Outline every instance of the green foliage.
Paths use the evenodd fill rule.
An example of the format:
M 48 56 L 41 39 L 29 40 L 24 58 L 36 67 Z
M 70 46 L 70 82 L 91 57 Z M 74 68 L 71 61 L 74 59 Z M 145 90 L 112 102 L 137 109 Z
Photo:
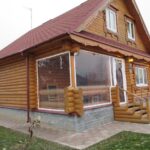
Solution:
M 13 130 L 2 127 L 0 127 L 0 150 L 72 150 L 74 149 L 57 144 L 53 142 L 51 142 L 38 138 L 33 137 L 31 141 L 27 139 L 30 139 L 29 135 L 24 134 L 19 132 L 13 131 Z
M 135 133 L 133 132 L 129 132 L 123 131 L 125 132 L 122 132 L 108 139 L 94 145 L 86 149 L 87 150 L 150 150 L 150 135 L 146 134 Z
M 19 132 L 13 131 L 13 130 L 2 127 L 0 127 L 0 150 L 73 150 L 73 149 L 51 142 L 38 138 L 33 137 L 30 141 L 30 136 Z M 150 150 L 150 135 L 131 132 L 125 132 L 122 132 L 108 139 L 94 145 L 84 150 Z

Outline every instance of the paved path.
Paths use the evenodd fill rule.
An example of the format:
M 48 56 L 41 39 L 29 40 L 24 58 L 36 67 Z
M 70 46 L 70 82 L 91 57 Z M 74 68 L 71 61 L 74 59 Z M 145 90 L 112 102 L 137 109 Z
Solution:
M 104 126 L 98 127 L 98 126 L 94 128 L 81 133 L 72 132 L 68 131 L 60 130 L 53 128 L 50 127 L 43 124 L 41 124 L 41 128 L 35 130 L 35 136 L 52 141 L 60 143 L 64 145 L 67 145 L 71 147 L 81 149 L 85 148 L 94 144 L 110 137 L 122 131 L 130 131 L 144 133 L 149 133 L 150 135 L 150 125 L 148 124 L 137 124 L 133 123 L 117 122 L 115 121 L 111 123 Z M 0 117 L 0 126 L 4 126 L 19 131 L 26 133 L 27 133 L 27 130 L 28 124 L 24 124 L 16 120 L 11 120 L 10 118 L 6 118 Z

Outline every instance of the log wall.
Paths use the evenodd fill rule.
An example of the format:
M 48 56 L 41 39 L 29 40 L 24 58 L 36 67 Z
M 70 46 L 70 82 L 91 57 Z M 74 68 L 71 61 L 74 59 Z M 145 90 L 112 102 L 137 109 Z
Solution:
M 137 48 L 143 51 L 146 51 L 146 49 L 143 42 L 141 37 L 139 33 L 138 32 L 138 28 L 136 24 L 136 22 L 134 16 L 131 15 L 127 7 L 127 4 L 125 4 L 125 0 L 115 0 L 110 4 L 109 8 L 110 7 L 116 11 L 117 17 L 117 33 L 114 33 L 110 31 L 106 28 L 106 22 L 105 11 L 100 11 L 95 18 L 94 16 L 92 20 L 85 29 L 85 31 L 98 35 L 105 37 L 109 39 L 111 39 L 129 46 Z M 134 21 L 135 27 L 135 41 L 129 40 L 127 36 L 127 26 L 126 19 L 127 17 Z

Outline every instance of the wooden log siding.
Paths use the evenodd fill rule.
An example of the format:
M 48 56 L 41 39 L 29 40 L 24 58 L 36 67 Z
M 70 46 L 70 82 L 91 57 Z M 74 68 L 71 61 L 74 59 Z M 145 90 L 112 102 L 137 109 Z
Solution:
M 20 55 L 16 55 L 0 60 L 0 106 L 7 107 L 21 108 L 26 109 L 27 107 L 27 89 L 26 74 L 26 62 L 25 57 L 24 57 Z M 38 107 L 37 83 L 36 60 L 40 58 L 46 57 L 60 53 L 67 50 L 62 49 L 62 47 L 60 47 L 52 49 L 53 47 L 49 48 L 49 47 L 45 48 L 44 46 L 45 50 L 40 51 L 42 50 L 39 48 L 35 51 L 33 55 L 30 55 L 29 61 L 30 69 L 29 67 L 30 81 L 30 107 L 31 109 L 35 108 L 39 108 Z M 140 96 L 142 91 L 143 96 L 147 94 L 150 90 L 149 91 L 149 87 L 140 88 L 136 87 L 135 74 L 134 69 L 132 73 L 129 72 L 129 64 L 127 60 L 125 62 L 126 71 L 127 85 L 127 90 Z M 148 62 L 147 63 L 141 62 L 138 60 L 133 64 L 134 68 L 136 64 L 140 65 L 148 67 L 147 68 L 148 74 L 150 74 L 150 66 Z M 115 101 L 117 97 L 116 92 L 114 88 L 112 88 L 112 100 Z M 128 98 L 129 102 L 132 102 L 133 98 L 130 94 Z M 92 51 L 96 51 L 98 52 L 96 48 L 93 48 L 88 50 Z M 150 75 L 148 75 L 149 85 L 150 87 Z M 119 56 L 116 54 L 111 54 L 114 56 Z M 87 47 L 83 47 L 84 50 Z
M 26 72 L 26 64 L 25 57 L 24 57 L 20 55 L 15 55 L 17 56 L 12 56 L 8 58 L 6 58 L 0 61 L 0 106 L 3 107 L 8 107 L 21 108 L 26 109 L 27 107 L 27 91 Z M 31 108 L 35 107 L 35 96 L 32 94 L 30 95 L 31 101 L 31 103 L 30 101 L 31 107 Z M 31 81 L 30 88 L 32 89 L 36 88 L 35 87 Z M 32 70 L 32 66 L 31 69 L 29 70 Z M 33 92 L 33 90 L 30 91 Z M 32 101 L 33 100 L 34 98 L 34 101 Z
M 36 67 L 36 63 L 34 55 L 30 55 L 29 62 L 29 66 L 30 66 L 29 70 L 30 82 L 30 88 L 29 86 L 30 90 L 30 105 L 31 103 L 30 108 L 33 109 L 38 107 L 37 94 L 37 76 Z
M 93 19 L 87 26 L 85 30 L 85 31 L 96 34 L 96 35 L 100 35 L 107 38 L 120 42 L 126 45 L 140 49 L 143 51 L 146 51 L 146 49 L 143 42 L 135 23 L 135 37 L 136 41 L 134 42 L 128 39 L 127 36 L 127 29 L 126 16 L 133 19 L 133 21 L 135 20 L 134 16 L 131 15 L 126 5 L 124 0 L 116 0 L 112 2 L 110 6 L 111 8 L 115 8 L 117 13 L 117 33 L 115 34 L 107 29 L 106 27 L 105 12 L 106 11 L 99 12 L 96 17 L 93 17 Z

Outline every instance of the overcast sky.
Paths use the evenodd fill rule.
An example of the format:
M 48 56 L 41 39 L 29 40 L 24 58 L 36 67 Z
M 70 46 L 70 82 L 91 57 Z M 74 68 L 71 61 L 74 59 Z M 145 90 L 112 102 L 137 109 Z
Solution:
M 53 18 L 74 7 L 87 0 L 1 0 L 0 9 L 0 49 L 4 48 L 6 46 L 17 38 L 31 29 L 30 12 L 26 7 L 31 8 L 32 8 L 33 12 L 33 16 L 32 20 L 33 24 L 32 26 L 35 27 L 43 23 L 48 20 Z M 148 0 L 136 0 L 147 27 L 150 33 L 150 1 Z

